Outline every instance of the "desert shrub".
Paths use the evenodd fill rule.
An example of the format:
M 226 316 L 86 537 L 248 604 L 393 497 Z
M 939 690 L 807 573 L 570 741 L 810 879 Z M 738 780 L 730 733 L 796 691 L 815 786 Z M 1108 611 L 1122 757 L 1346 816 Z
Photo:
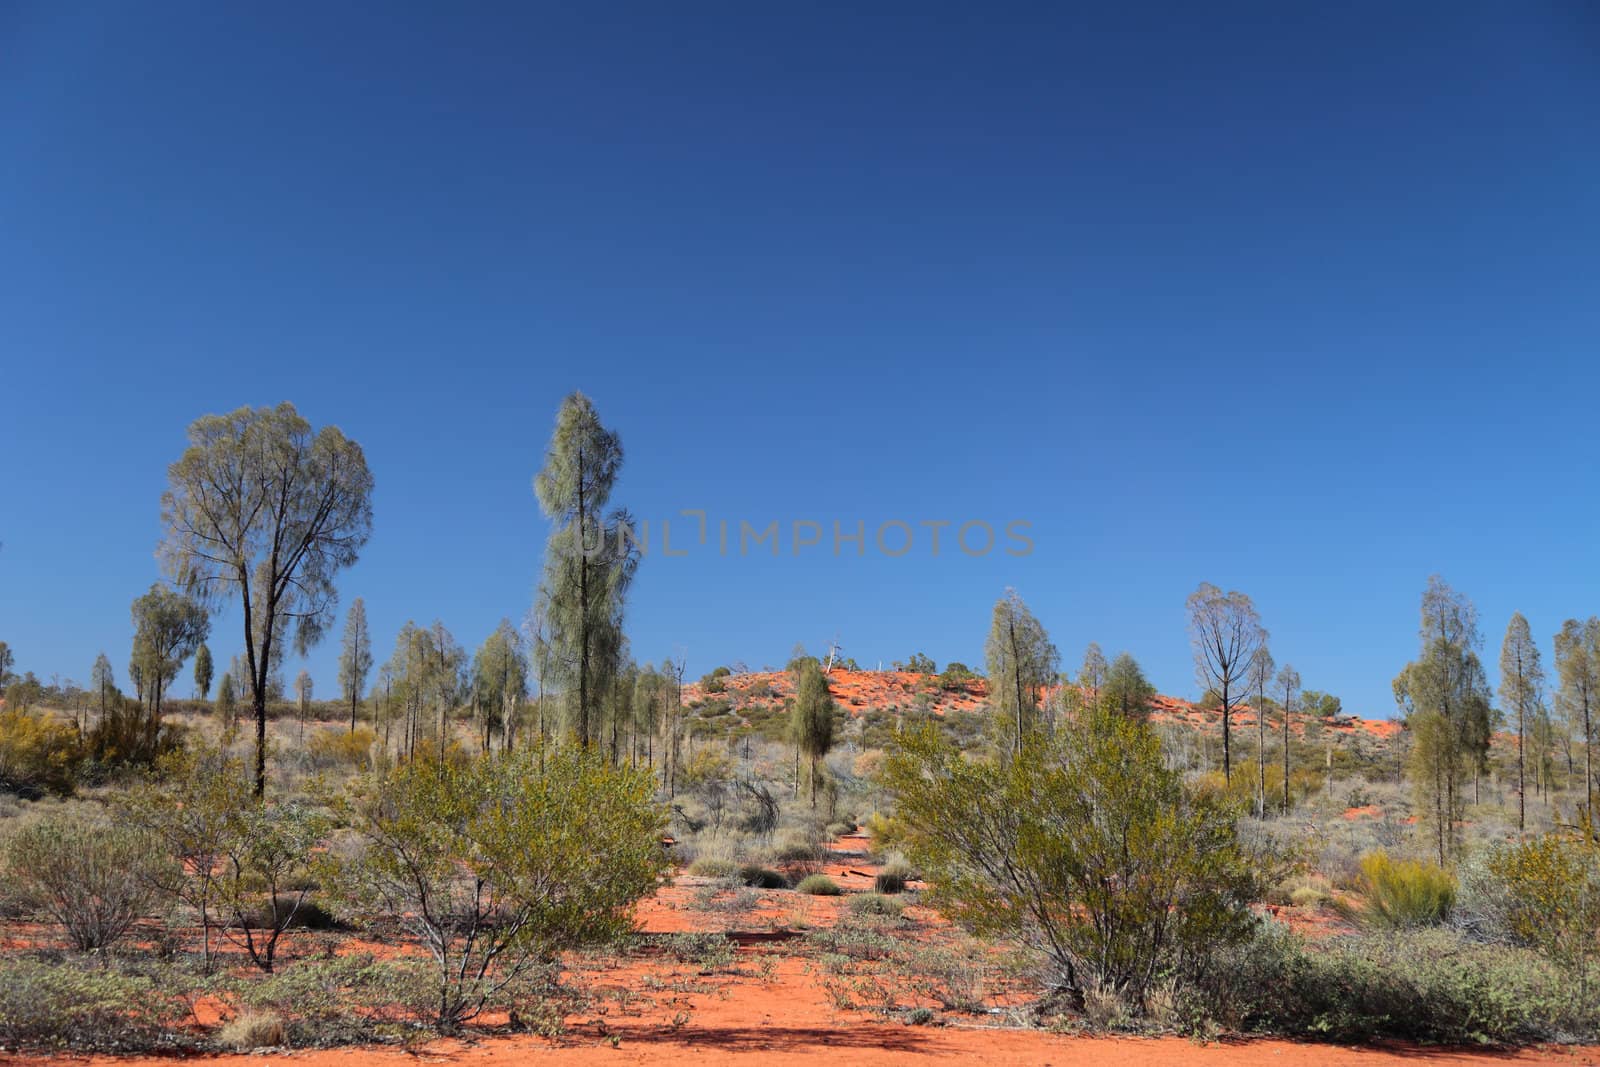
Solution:
M 272 1013 L 248 1011 L 235 1016 L 221 1027 L 215 1039 L 217 1045 L 226 1050 L 242 1053 L 259 1049 L 287 1045 L 286 1030 L 282 1018 Z
M 1005 763 L 969 759 L 932 727 L 908 731 L 885 769 L 910 855 L 933 887 L 933 901 L 951 917 L 980 933 L 1014 937 L 1050 961 L 1048 983 L 1077 1001 L 1090 989 L 1111 987 L 1137 1003 L 1160 974 L 1198 974 L 1213 953 L 1248 936 L 1254 921 L 1248 906 L 1256 895 L 1255 858 L 1238 840 L 1236 810 L 1206 795 L 1191 794 L 1162 757 L 1160 741 L 1147 724 L 1117 716 L 1091 712 L 1052 738 L 1031 735 Z
M 127 821 L 158 843 L 172 863 L 158 884 L 163 892 L 195 909 L 202 923 L 207 966 L 213 928 L 243 950 L 261 971 L 272 972 L 284 933 L 297 926 L 326 927 L 330 917 L 308 909 L 311 855 L 332 827 L 328 818 L 301 801 L 265 802 L 254 798 L 249 772 L 243 761 L 215 748 L 198 747 L 166 754 L 157 760 L 153 775 L 130 790 L 119 806 Z
M 1451 874 L 1435 864 L 1423 861 L 1397 860 L 1381 849 L 1362 856 L 1360 889 L 1367 901 L 1359 915 L 1364 921 L 1391 928 L 1433 925 L 1443 922 L 1448 917 L 1456 896 L 1456 882 Z
M 801 880 L 795 887 L 797 892 L 808 895 L 829 896 L 841 895 L 842 891 L 838 884 L 826 875 L 820 874 L 812 874 Z
M 1600 1024 L 1600 1006 L 1576 995 L 1562 973 L 1529 951 L 1511 946 L 1476 944 L 1447 929 L 1398 929 L 1309 945 L 1282 927 L 1269 923 L 1251 943 L 1231 950 L 1208 975 L 1208 989 L 1190 1005 L 1194 1012 L 1215 1014 L 1228 1026 L 1329 1040 L 1366 1042 L 1379 1038 L 1459 1044 L 1591 1039 Z
M 384 1039 L 417 1029 L 417 1019 L 426 1015 L 436 988 L 422 960 L 380 960 L 366 954 L 300 961 L 266 976 L 224 979 L 216 985 L 217 992 L 238 1011 L 237 1020 L 252 1018 L 277 1020 L 281 1029 L 276 1040 L 263 1041 L 259 1036 L 245 1039 L 252 1043 L 228 1040 L 225 1029 L 218 1043 L 237 1050 L 273 1045 L 323 1047 Z
M 835 840 L 846 835 L 854 833 L 857 828 L 853 822 L 844 821 L 830 822 L 824 831 L 830 839 Z
M 847 904 L 852 914 L 859 916 L 874 916 L 892 918 L 899 918 L 902 914 L 905 904 L 894 897 L 875 892 L 871 893 L 853 895 Z
M 150 841 L 133 829 L 68 809 L 47 814 L 19 830 L 5 843 L 5 871 L 22 899 L 62 925 L 73 947 L 85 951 L 109 947 L 120 941 L 154 901 L 155 866 Z
M 152 766 L 162 757 L 180 748 L 183 742 L 181 729 L 150 714 L 138 703 L 114 693 L 106 712 L 89 732 L 85 740 L 86 757 L 98 775 L 119 768 L 144 768 Z
M 881 894 L 896 894 L 904 892 L 914 872 L 909 863 L 902 857 L 895 855 L 888 858 L 884 865 L 874 877 L 874 891 Z
M 52 1050 L 66 1048 L 96 1051 L 139 1051 L 177 1044 L 177 1027 L 189 1012 L 167 983 L 101 965 L 81 965 L 76 961 L 56 963 L 24 958 L 0 958 L 0 1047 Z
M 1489 859 L 1489 872 L 1499 881 L 1504 926 L 1520 941 L 1533 947 L 1577 978 L 1580 995 L 1587 997 L 1595 961 L 1600 958 L 1600 845 L 1589 826 L 1584 824 L 1576 832 L 1556 831 L 1502 848 Z
M 938 682 L 941 688 L 948 691 L 964 690 L 968 683 L 979 676 L 964 664 L 957 662 L 950 662 L 938 677 Z
M 745 886 L 758 889 L 786 889 L 789 885 L 787 878 L 778 870 L 758 865 L 747 865 L 740 869 L 738 876 Z
M 0 712 L 0 792 L 14 793 L 29 799 L 37 799 L 45 794 L 66 795 L 73 790 L 84 754 L 75 729 L 46 716 L 8 709 Z
M 433 1023 L 448 1033 L 479 1014 L 507 990 L 542 969 L 562 950 L 611 940 L 630 931 L 630 907 L 654 888 L 668 864 L 659 843 L 666 813 L 652 801 L 653 779 L 647 771 L 612 766 L 597 752 L 565 747 L 544 753 L 537 745 L 481 757 L 462 766 L 408 762 L 360 784 L 344 811 L 363 840 L 360 852 L 329 861 L 329 882 L 362 909 L 395 919 L 423 942 L 434 959 Z
M 740 871 L 740 865 L 730 858 L 719 856 L 702 856 L 689 865 L 687 873 L 699 877 L 722 879 L 736 877 Z
M 337 728 L 325 728 L 315 731 L 307 742 L 307 756 L 312 767 L 319 769 L 346 768 L 360 768 L 368 763 L 372 748 L 376 741 L 376 735 L 368 726 L 358 726 L 354 731 Z

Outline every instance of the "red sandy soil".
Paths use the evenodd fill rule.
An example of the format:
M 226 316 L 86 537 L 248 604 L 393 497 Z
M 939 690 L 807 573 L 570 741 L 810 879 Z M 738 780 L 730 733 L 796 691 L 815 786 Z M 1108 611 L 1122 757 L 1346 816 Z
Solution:
M 987 680 L 973 678 L 954 690 L 943 690 L 935 676 L 903 671 L 855 671 L 836 668 L 827 676 L 833 698 L 852 715 L 893 706 L 909 711 L 920 693 L 926 693 L 931 700 L 931 710 L 940 716 L 952 711 L 980 711 L 987 701 Z M 724 693 L 704 693 L 699 682 L 684 687 L 685 704 L 717 699 L 727 700 L 737 709 L 747 706 L 769 707 L 780 704 L 795 691 L 793 680 L 787 672 L 747 672 L 723 677 Z M 1199 728 L 1220 728 L 1220 713 L 1179 698 L 1156 696 L 1152 721 L 1183 723 Z M 1341 716 L 1324 722 L 1324 728 L 1345 735 L 1364 733 L 1386 741 L 1400 732 L 1402 726 L 1395 721 Z M 1247 705 L 1242 705 L 1230 719 L 1235 729 L 1257 726 L 1255 712 Z M 1303 735 L 1305 720 L 1291 717 L 1291 732 Z

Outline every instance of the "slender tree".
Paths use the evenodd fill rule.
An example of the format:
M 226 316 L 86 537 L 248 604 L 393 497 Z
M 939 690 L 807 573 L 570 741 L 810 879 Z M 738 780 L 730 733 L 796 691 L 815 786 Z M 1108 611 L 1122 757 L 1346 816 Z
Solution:
M 225 672 L 219 680 L 216 701 L 216 713 L 225 730 L 231 730 L 237 714 L 237 686 L 231 674 Z
M 1500 696 L 1506 710 L 1516 716 L 1517 730 L 1517 768 L 1518 824 L 1519 831 L 1526 829 L 1526 749 L 1528 726 L 1542 702 L 1541 693 L 1544 677 L 1540 653 L 1527 620 L 1519 611 L 1511 617 L 1502 646 L 1500 661 Z
M 1055 682 L 1059 666 L 1059 654 L 1042 625 L 1014 590 L 1009 589 L 995 604 L 986 650 L 990 710 L 1003 734 L 1009 732 L 1012 752 L 1019 751 L 1028 732 L 1034 729 L 1044 689 Z
M 1394 691 L 1413 739 L 1410 758 L 1412 777 L 1420 804 L 1434 826 L 1439 863 L 1446 864 L 1459 845 L 1458 825 L 1463 811 L 1462 788 L 1468 770 L 1481 764 L 1487 751 L 1491 713 L 1487 680 L 1477 653 L 1481 641 L 1475 609 L 1469 600 L 1436 575 L 1431 577 L 1422 597 L 1419 658 L 1407 665 L 1395 680 Z
M 105 652 L 101 651 L 94 662 L 91 673 L 91 685 L 98 696 L 100 719 L 104 721 L 110 696 L 115 691 L 114 668 Z
M 313 692 L 313 681 L 308 671 L 302 670 L 297 676 L 295 685 L 300 733 L 303 739 L 305 725 L 308 718 Z
M 339 666 L 339 682 L 344 699 L 348 702 L 350 711 L 350 731 L 354 733 L 357 723 L 358 706 L 364 692 L 368 675 L 373 665 L 373 655 L 363 598 L 358 597 L 351 603 L 344 631 Z
M 1582 738 L 1584 753 L 1585 806 L 1590 818 L 1594 818 L 1595 772 L 1592 759 L 1594 737 L 1593 720 L 1597 702 L 1600 698 L 1600 618 L 1592 616 L 1582 623 L 1575 619 L 1567 620 L 1555 638 L 1555 655 L 1560 685 L 1558 699 L 1570 732 Z
M 1291 665 L 1285 664 L 1278 673 L 1276 683 L 1282 694 L 1282 714 L 1283 736 L 1282 750 L 1283 766 L 1283 814 L 1287 816 L 1290 806 L 1290 772 L 1291 742 L 1290 722 L 1295 700 L 1301 687 L 1300 675 Z
M 835 742 L 834 704 L 825 674 L 815 660 L 809 660 L 800 668 L 799 681 L 791 712 L 791 729 L 797 748 L 809 761 L 810 807 L 816 808 L 819 763 L 831 750 Z
M 1258 764 L 1259 772 L 1258 795 L 1258 817 L 1265 819 L 1267 802 L 1266 791 L 1266 743 L 1267 739 L 1266 724 L 1267 715 L 1266 700 L 1267 689 L 1273 680 L 1275 665 L 1274 658 L 1264 642 L 1251 657 L 1247 671 L 1250 688 L 1255 692 L 1255 705 L 1254 710 L 1258 728 Z
M 533 483 L 541 508 L 554 525 L 547 544 L 541 590 L 550 631 L 551 663 L 569 699 L 569 727 L 581 745 L 591 743 L 601 700 L 621 664 L 621 635 L 625 597 L 639 561 L 638 547 L 622 532 L 633 524 L 625 511 L 605 512 L 624 458 L 619 436 L 603 426 L 589 398 L 574 392 L 563 401 L 541 470 Z
M 194 675 L 197 700 L 204 701 L 208 699 L 213 678 L 214 667 L 211 653 L 208 646 L 202 642 L 195 654 Z
M 135 632 L 134 655 L 143 689 L 148 693 L 151 721 L 160 721 L 164 690 L 177 676 L 183 664 L 200 646 L 209 632 L 209 617 L 198 602 L 157 582 L 148 592 L 133 602 L 131 613 Z
M 1191 641 L 1198 679 L 1203 687 L 1217 693 L 1221 706 L 1223 733 L 1223 756 L 1225 780 L 1231 781 L 1231 716 L 1248 685 L 1249 665 L 1257 650 L 1265 645 L 1268 635 L 1250 598 L 1239 591 L 1224 592 L 1210 583 L 1202 583 L 1187 601 Z
M 489 750 L 493 734 L 499 732 L 503 748 L 511 747 L 517 710 L 527 698 L 529 665 L 520 635 L 508 619 L 503 619 L 475 653 L 472 667 L 474 704 L 482 727 L 482 744 L 485 751 Z
M 14 653 L 7 642 L 0 641 L 0 689 L 8 685 L 13 681 Z
M 188 427 L 189 447 L 169 469 L 169 487 L 161 502 L 166 533 L 161 552 L 169 575 L 187 590 L 211 603 L 237 595 L 242 603 L 247 688 L 256 720 L 255 793 L 265 795 L 267 702 L 272 671 L 282 655 L 275 648 L 292 625 L 296 649 L 303 654 L 320 639 L 332 616 L 337 571 L 353 564 L 371 532 L 373 481 L 361 448 L 331 425 L 315 432 L 290 403 L 271 408 L 241 408 L 229 414 L 203 416 Z

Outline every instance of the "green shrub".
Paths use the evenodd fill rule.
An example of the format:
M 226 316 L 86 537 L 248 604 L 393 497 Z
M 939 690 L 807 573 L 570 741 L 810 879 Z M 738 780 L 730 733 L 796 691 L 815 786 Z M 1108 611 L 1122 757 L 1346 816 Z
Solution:
M 178 1043 L 176 1027 L 189 1013 L 168 984 L 96 965 L 86 967 L 73 963 L 51 963 L 19 958 L 0 959 L 0 1047 L 51 1050 L 63 1048 L 121 1052 L 144 1051 Z
M 780 872 L 771 868 L 755 865 L 747 865 L 740 869 L 738 876 L 747 887 L 759 889 L 785 889 L 789 887 L 788 879 Z
M 417 1029 L 416 1018 L 425 1017 L 437 990 L 422 959 L 381 960 L 366 954 L 296 962 L 270 975 L 226 978 L 216 983 L 216 990 L 238 1013 L 235 1019 L 277 1020 L 280 1032 L 275 1040 L 266 1040 L 257 1027 L 240 1022 L 236 1034 L 220 1033 L 217 1043 L 240 1052 L 262 1046 L 325 1047 L 379 1040 Z
M 656 886 L 668 865 L 659 841 L 666 822 L 664 810 L 652 801 L 654 781 L 649 771 L 613 766 L 597 751 L 568 746 L 545 752 L 536 744 L 458 764 L 408 762 L 360 784 L 345 813 L 364 841 L 361 852 L 329 862 L 329 885 L 367 912 L 392 918 L 434 949 L 432 1023 L 450 1033 L 491 1006 L 500 988 L 546 969 L 559 952 L 620 938 L 632 929 L 630 908 Z
M 1491 856 L 1488 871 L 1498 880 L 1505 912 L 1503 920 L 1510 933 L 1577 977 L 1580 995 L 1587 997 L 1594 965 L 1600 957 L 1600 844 L 1589 825 L 1582 825 L 1577 832 L 1557 831 L 1509 846 Z
M 72 792 L 84 754 L 75 729 L 47 716 L 9 709 L 0 712 L 0 792 L 10 792 L 29 799 L 37 799 L 46 793 L 65 795 Z
M 897 918 L 901 916 L 904 908 L 904 903 L 894 897 L 875 892 L 854 895 L 849 899 L 848 906 L 852 914 L 859 916 L 875 916 Z
M 828 824 L 825 831 L 828 837 L 833 840 L 855 832 L 856 828 L 855 823 L 839 821 L 841 822 L 833 822 Z
M 1338 1041 L 1368 1042 L 1379 1038 L 1459 1044 L 1589 1040 L 1600 1030 L 1600 1007 L 1577 995 L 1562 973 L 1523 948 L 1473 943 L 1446 929 L 1402 929 L 1307 944 L 1283 928 L 1269 923 L 1256 939 L 1220 960 L 1193 1001 L 1199 1013 L 1212 1013 L 1229 1027 Z
M 1249 906 L 1258 898 L 1257 871 L 1266 865 L 1237 835 L 1237 810 L 1210 795 L 1188 791 L 1180 773 L 1166 766 L 1159 737 L 1141 720 L 1091 711 L 1051 738 L 1032 734 L 1005 762 L 970 759 L 931 725 L 908 730 L 886 764 L 885 781 L 894 795 L 908 853 L 933 887 L 932 901 L 948 915 L 982 934 L 1007 936 L 1045 951 L 1050 985 L 1076 999 L 1101 986 L 1122 990 L 1137 1003 L 1157 976 L 1202 973 L 1214 952 L 1248 937 L 1255 921 Z
M 814 874 L 806 877 L 796 885 L 796 891 L 806 895 L 835 896 L 841 895 L 842 890 L 837 883 L 827 876 L 822 874 Z
M 159 861 L 152 858 L 152 843 L 143 835 L 127 827 L 98 820 L 80 812 L 65 810 L 44 815 L 15 833 L 5 845 L 5 870 L 22 900 L 45 912 L 54 921 L 61 924 L 74 948 L 86 951 L 109 947 L 121 940 L 152 905 Z
M 1448 918 L 1456 896 L 1456 882 L 1452 875 L 1435 864 L 1420 861 L 1396 860 L 1381 849 L 1361 857 L 1360 889 L 1367 902 L 1360 915 L 1366 922 L 1390 928 L 1399 928 L 1439 924 Z

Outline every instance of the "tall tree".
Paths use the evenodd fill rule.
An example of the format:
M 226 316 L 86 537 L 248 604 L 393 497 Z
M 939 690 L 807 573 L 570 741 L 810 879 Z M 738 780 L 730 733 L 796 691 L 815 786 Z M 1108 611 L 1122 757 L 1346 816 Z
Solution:
M 1211 583 L 1202 583 L 1188 599 L 1189 627 L 1198 679 L 1203 687 L 1216 693 L 1221 703 L 1225 781 L 1231 781 L 1231 717 L 1247 686 L 1250 662 L 1257 650 L 1265 645 L 1268 635 L 1250 598 L 1240 591 L 1225 592 Z
M 1421 806 L 1434 826 L 1439 862 L 1444 865 L 1459 846 L 1458 826 L 1463 810 L 1462 788 L 1468 771 L 1481 764 L 1487 749 L 1491 715 L 1488 684 L 1477 650 L 1481 643 L 1476 610 L 1469 600 L 1435 575 L 1430 577 L 1422 598 L 1418 659 L 1408 664 L 1394 682 L 1394 691 L 1413 739 L 1410 758 L 1412 777 Z
M 624 510 L 605 512 L 624 456 L 618 435 L 602 425 L 590 399 L 576 391 L 562 402 L 544 463 L 533 485 L 542 510 L 554 525 L 547 543 L 541 593 L 546 605 L 552 666 L 568 693 L 570 727 L 580 744 L 590 743 L 602 699 L 621 664 L 621 636 L 625 596 L 639 562 L 638 547 L 621 531 L 632 522 Z
M 1283 735 L 1282 748 L 1283 770 L 1283 786 L 1282 809 L 1284 815 L 1288 814 L 1290 806 L 1290 773 L 1291 741 L 1290 722 L 1295 701 L 1301 686 L 1300 675 L 1292 665 L 1286 664 L 1279 670 L 1276 681 L 1277 687 L 1282 693 L 1282 717 Z
M 488 752 L 493 735 L 498 732 L 502 739 L 502 746 L 508 748 L 512 746 L 517 712 L 527 698 L 529 665 L 520 635 L 508 619 L 503 618 L 497 628 L 484 642 L 475 654 L 472 667 L 474 704 L 481 723 L 483 749 Z
M 303 738 L 304 729 L 309 713 L 313 692 L 313 681 L 308 671 L 302 670 L 296 678 L 295 686 L 300 732 Z
M 153 721 L 160 721 L 163 692 L 176 677 L 182 665 L 199 647 L 209 632 L 209 618 L 203 606 L 194 600 L 159 583 L 154 583 L 148 592 L 133 602 L 131 612 L 135 632 L 134 653 L 143 687 L 148 694 L 150 714 Z
M 203 416 L 188 427 L 189 447 L 169 469 L 169 487 L 161 502 L 166 532 L 161 551 L 169 574 L 189 591 L 212 602 L 237 596 L 241 599 L 248 687 L 256 722 L 255 793 L 265 793 L 267 701 L 276 645 L 293 626 L 296 649 L 302 654 L 319 641 L 330 621 L 336 597 L 334 579 L 338 571 L 354 563 L 371 533 L 373 481 L 361 448 L 331 425 L 316 431 L 288 402 L 273 408 L 241 408 L 229 414 Z
M 216 713 L 220 722 L 225 730 L 231 730 L 237 714 L 237 686 L 230 672 L 225 672 L 219 680 L 216 701 Z
M 816 807 L 819 763 L 833 747 L 835 740 L 834 704 L 825 674 L 815 660 L 808 659 L 800 668 L 797 690 L 791 712 L 791 729 L 797 748 L 809 761 L 810 802 L 812 809 Z
M 1137 661 L 1128 652 L 1120 652 L 1103 673 L 1103 679 L 1098 687 L 1098 705 L 1088 705 L 1091 709 L 1097 706 L 1102 710 L 1135 721 L 1144 722 L 1148 720 L 1156 690 L 1146 677 Z
M 1506 710 L 1516 716 L 1517 732 L 1517 782 L 1519 831 L 1526 828 L 1526 747 L 1528 726 L 1542 702 L 1543 672 L 1540 653 L 1527 620 L 1520 612 L 1515 612 L 1508 625 L 1500 656 L 1500 696 Z
M 197 699 L 203 701 L 208 699 L 213 678 L 214 666 L 212 656 L 208 646 L 202 642 L 195 654 L 194 675 Z
M 358 706 L 366 686 L 366 681 L 373 664 L 372 649 L 363 598 L 354 599 L 348 612 L 339 664 L 339 681 L 342 694 L 350 709 L 350 730 L 353 734 L 356 727 Z
M 0 641 L 0 688 L 10 684 L 13 678 L 14 654 L 7 642 Z
M 1258 794 L 1258 817 L 1264 819 L 1266 811 L 1266 749 L 1267 689 L 1273 680 L 1275 665 L 1274 657 L 1264 642 L 1252 656 L 1247 667 L 1248 682 L 1255 695 L 1254 710 L 1258 728 L 1258 765 L 1259 771 Z
M 1582 623 L 1575 619 L 1567 620 L 1555 638 L 1555 656 L 1560 683 L 1558 699 L 1570 732 L 1578 735 L 1583 742 L 1584 756 L 1585 802 L 1590 818 L 1594 818 L 1595 773 L 1592 758 L 1594 737 L 1593 720 L 1597 702 L 1600 698 L 1600 618 L 1592 616 Z
M 101 651 L 97 656 L 91 671 L 91 686 L 97 695 L 99 703 L 100 720 L 104 720 L 110 695 L 115 691 L 114 668 L 105 652 Z
M 1019 751 L 1027 734 L 1034 729 L 1043 691 L 1055 681 L 1059 666 L 1059 654 L 1042 625 L 1014 590 L 1009 589 L 995 604 L 986 649 L 990 709 L 1003 733 L 1009 732 L 1012 752 Z

